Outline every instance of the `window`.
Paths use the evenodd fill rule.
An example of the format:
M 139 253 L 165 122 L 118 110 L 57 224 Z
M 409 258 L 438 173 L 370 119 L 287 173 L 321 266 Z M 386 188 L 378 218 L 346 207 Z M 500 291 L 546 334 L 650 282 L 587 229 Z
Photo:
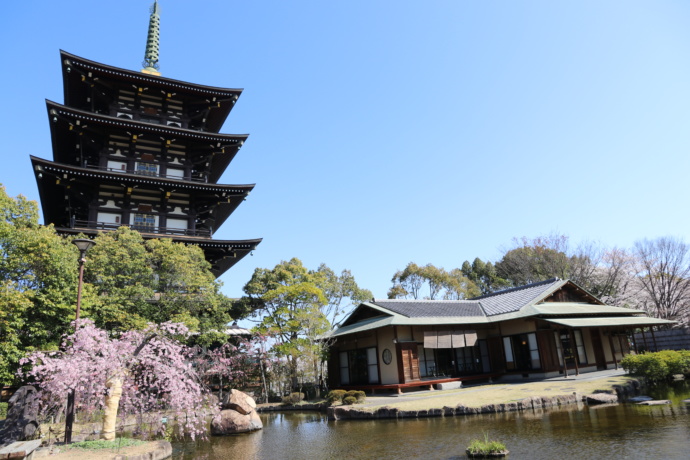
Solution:
M 567 365 L 570 367 L 575 366 L 577 358 L 577 364 L 587 364 L 587 358 L 582 335 L 580 330 L 564 330 L 556 333 L 556 340 L 557 346 L 562 352 Z M 563 365 L 562 359 L 560 353 L 559 354 L 560 365 Z
M 512 342 L 510 337 L 504 337 L 503 340 L 506 362 L 506 370 L 515 370 L 515 362 L 512 349 Z
M 587 364 L 587 360 L 582 334 L 580 330 L 574 330 L 573 333 L 575 340 L 576 347 L 579 364 Z
M 347 385 L 350 383 L 349 376 L 349 369 L 348 352 L 340 352 L 339 355 L 340 377 L 340 383 L 343 385 Z
M 121 215 L 116 213 L 98 212 L 97 218 L 99 225 L 106 224 L 103 226 L 110 228 L 110 227 L 115 228 L 121 223 Z
M 166 177 L 169 178 L 180 179 L 184 179 L 184 173 L 185 173 L 184 169 L 174 168 L 169 167 L 167 168 Z
M 154 176 L 158 175 L 158 167 L 156 164 L 143 162 L 138 162 L 136 166 L 136 174 Z
M 486 340 L 479 340 L 478 342 L 480 349 L 480 360 L 481 368 L 482 372 L 487 373 L 491 371 L 491 365 L 488 345 Z
M 372 348 L 367 348 L 367 356 L 368 370 L 367 368 L 368 376 L 368 383 L 378 383 L 378 370 L 377 353 L 375 347 L 370 347 Z
M 430 348 L 419 347 L 418 356 L 419 361 L 420 377 L 431 377 L 436 375 L 437 371 L 436 362 L 434 354 L 434 350 Z
M 119 172 L 126 172 L 127 166 L 126 162 L 108 160 L 107 165 L 107 167 L 108 171 Z
M 142 214 L 138 213 L 134 214 L 132 228 L 139 231 L 148 232 L 153 232 L 155 227 L 155 216 L 148 214 Z
M 541 368 L 538 346 L 535 333 L 530 333 L 526 334 L 520 334 L 503 338 L 506 360 L 506 368 L 509 370 L 520 370 L 518 371 L 538 369 Z
M 339 352 L 340 382 L 342 385 L 375 383 L 379 383 L 378 370 L 377 351 L 375 346 L 368 348 Z
M 536 369 L 541 368 L 541 366 L 538 347 L 535 333 L 529 333 L 527 335 L 530 354 L 531 368 Z

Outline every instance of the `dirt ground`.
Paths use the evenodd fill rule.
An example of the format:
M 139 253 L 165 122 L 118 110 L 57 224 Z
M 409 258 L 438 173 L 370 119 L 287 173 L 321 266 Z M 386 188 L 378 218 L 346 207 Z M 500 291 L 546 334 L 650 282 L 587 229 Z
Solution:
M 134 455 L 145 454 L 156 449 L 157 442 L 150 442 L 145 444 L 110 450 L 111 449 L 90 450 L 75 448 L 65 450 L 60 447 L 56 447 L 51 451 L 46 449 L 38 451 L 34 454 L 34 459 L 65 460 L 111 460 L 120 455 Z

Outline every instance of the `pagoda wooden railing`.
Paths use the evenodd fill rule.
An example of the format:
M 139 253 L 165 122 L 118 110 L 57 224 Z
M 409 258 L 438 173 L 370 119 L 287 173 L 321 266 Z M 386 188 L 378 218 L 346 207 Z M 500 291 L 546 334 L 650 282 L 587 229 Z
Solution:
M 211 233 L 209 230 L 201 229 L 194 230 L 168 227 L 160 227 L 141 225 L 103 222 L 79 220 L 75 220 L 72 228 L 76 229 L 83 228 L 101 230 L 115 230 L 120 227 L 128 227 L 138 231 L 141 233 L 151 233 L 178 236 L 190 236 L 211 238 Z
M 114 168 L 91 165 L 88 164 L 84 167 L 91 169 L 102 171 L 111 172 L 122 174 L 149 175 L 153 177 L 157 177 L 170 179 L 177 180 L 183 180 L 196 182 L 207 183 L 208 182 L 206 178 L 200 178 L 190 177 L 192 178 L 181 177 L 178 175 L 169 175 L 156 173 L 154 174 L 146 174 L 142 172 L 125 170 Z

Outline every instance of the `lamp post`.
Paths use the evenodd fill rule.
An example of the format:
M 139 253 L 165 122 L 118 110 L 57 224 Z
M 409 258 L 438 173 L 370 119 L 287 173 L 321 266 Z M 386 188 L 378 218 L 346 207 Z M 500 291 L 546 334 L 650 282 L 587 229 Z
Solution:
M 76 316 L 75 321 L 78 321 L 80 316 L 81 300 L 82 289 L 84 268 L 86 252 L 97 243 L 89 239 L 75 239 L 71 241 L 80 251 L 79 260 L 79 269 L 78 288 L 76 310 Z M 65 443 L 67 444 L 71 443 L 72 433 L 72 429 L 74 418 L 75 389 L 72 389 L 68 394 L 66 411 L 65 430 Z

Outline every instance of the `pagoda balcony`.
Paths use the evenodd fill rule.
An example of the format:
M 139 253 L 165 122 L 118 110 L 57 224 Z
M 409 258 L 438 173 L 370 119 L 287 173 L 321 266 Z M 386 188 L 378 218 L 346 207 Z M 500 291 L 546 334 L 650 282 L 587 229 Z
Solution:
M 151 169 L 145 170 L 131 170 L 119 168 L 98 166 L 87 164 L 84 168 L 101 171 L 111 172 L 121 174 L 131 174 L 162 178 L 176 180 L 182 180 L 203 183 L 209 183 L 205 174 L 204 177 L 184 177 L 177 174 L 161 174 Z
M 173 127 L 180 128 L 189 128 L 188 118 L 180 111 L 162 110 L 160 108 L 142 107 L 135 106 L 134 104 L 118 104 L 116 105 L 111 105 L 109 115 L 118 118 Z
M 110 231 L 118 229 L 120 227 L 127 227 L 145 234 L 156 234 L 176 236 L 198 237 L 211 238 L 211 232 L 206 229 L 198 229 L 194 230 L 178 228 L 164 227 L 160 227 L 136 224 L 129 224 L 105 222 L 79 220 L 75 220 L 71 228 L 76 229 L 103 230 Z

